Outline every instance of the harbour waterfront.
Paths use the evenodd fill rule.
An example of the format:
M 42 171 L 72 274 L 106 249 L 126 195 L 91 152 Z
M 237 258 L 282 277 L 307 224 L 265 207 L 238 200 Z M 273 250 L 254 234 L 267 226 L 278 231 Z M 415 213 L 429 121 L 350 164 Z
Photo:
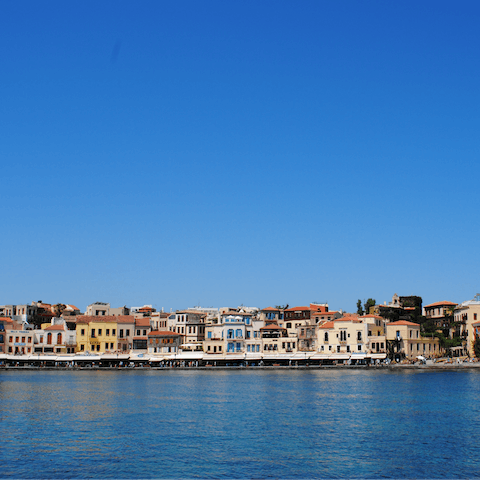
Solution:
M 2 455 L 0 477 L 5 478 L 469 478 L 480 478 L 480 451 L 476 437 L 479 427 L 480 372 L 476 369 L 450 371 L 414 370 L 247 370 L 133 370 L 129 371 L 0 371 L 0 384 Z

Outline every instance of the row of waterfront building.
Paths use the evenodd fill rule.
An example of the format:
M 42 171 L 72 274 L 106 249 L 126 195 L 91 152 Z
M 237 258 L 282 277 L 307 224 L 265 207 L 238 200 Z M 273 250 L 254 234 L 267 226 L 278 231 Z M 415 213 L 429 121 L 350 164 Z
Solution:
M 327 303 L 311 303 L 307 306 L 254 308 L 190 308 L 169 313 L 155 310 L 152 306 L 111 308 L 109 303 L 96 303 L 89 305 L 83 314 L 74 305 L 38 302 L 22 305 L 0 305 L 0 361 L 55 360 L 62 362 L 96 360 L 113 362 L 128 359 L 140 359 L 156 362 L 169 360 L 208 363 L 268 362 L 281 363 L 296 361 L 305 361 L 323 363 L 372 363 L 387 359 L 396 360 L 438 357 L 448 353 L 437 336 L 426 336 L 420 325 L 428 319 L 438 330 L 463 339 L 462 343 L 454 349 L 454 354 L 474 356 L 474 340 L 480 332 L 480 323 L 476 320 L 480 312 L 480 295 L 461 304 L 447 301 L 438 302 L 422 307 L 420 297 L 400 297 L 395 294 L 391 302 L 372 306 L 365 314 L 331 311 Z

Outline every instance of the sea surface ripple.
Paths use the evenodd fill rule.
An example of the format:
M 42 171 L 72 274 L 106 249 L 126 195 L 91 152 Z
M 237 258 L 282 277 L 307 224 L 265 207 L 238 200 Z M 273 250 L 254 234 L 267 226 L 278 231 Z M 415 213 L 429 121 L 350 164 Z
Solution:
M 0 431 L 1 435 L 0 478 L 125 478 L 196 478 L 203 479 L 238 478 L 480 478 L 480 451 L 478 438 L 480 413 L 480 372 L 339 370 L 300 371 L 288 370 L 257 371 L 253 369 L 208 371 L 183 370 L 143 371 L 0 371 Z

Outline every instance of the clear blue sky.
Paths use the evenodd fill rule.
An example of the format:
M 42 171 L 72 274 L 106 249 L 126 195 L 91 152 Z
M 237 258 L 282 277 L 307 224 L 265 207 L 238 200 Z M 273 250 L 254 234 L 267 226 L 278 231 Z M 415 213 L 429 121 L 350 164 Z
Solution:
M 303 305 L 313 301 L 328 301 L 332 309 L 355 310 L 356 299 L 390 300 L 393 294 L 423 296 L 424 304 L 445 299 L 458 302 L 472 298 L 480 289 L 479 221 L 480 191 L 480 3 L 476 1 L 208 1 L 17 1 L 0 2 L 0 101 L 1 263 L 0 304 L 38 301 L 72 303 L 83 309 L 94 301 L 110 302 L 112 306 L 149 304 L 167 309 L 194 306 L 265 306 L 277 304 Z

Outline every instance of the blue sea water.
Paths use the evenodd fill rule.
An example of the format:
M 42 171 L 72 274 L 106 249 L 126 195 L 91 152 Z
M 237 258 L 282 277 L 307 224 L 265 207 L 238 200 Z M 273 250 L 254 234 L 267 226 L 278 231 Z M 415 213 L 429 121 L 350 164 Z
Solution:
M 0 478 L 13 478 L 295 478 L 480 478 L 479 420 L 480 416 L 480 371 L 465 371 L 291 370 L 242 370 L 194 371 L 172 369 L 163 371 L 0 371 Z

